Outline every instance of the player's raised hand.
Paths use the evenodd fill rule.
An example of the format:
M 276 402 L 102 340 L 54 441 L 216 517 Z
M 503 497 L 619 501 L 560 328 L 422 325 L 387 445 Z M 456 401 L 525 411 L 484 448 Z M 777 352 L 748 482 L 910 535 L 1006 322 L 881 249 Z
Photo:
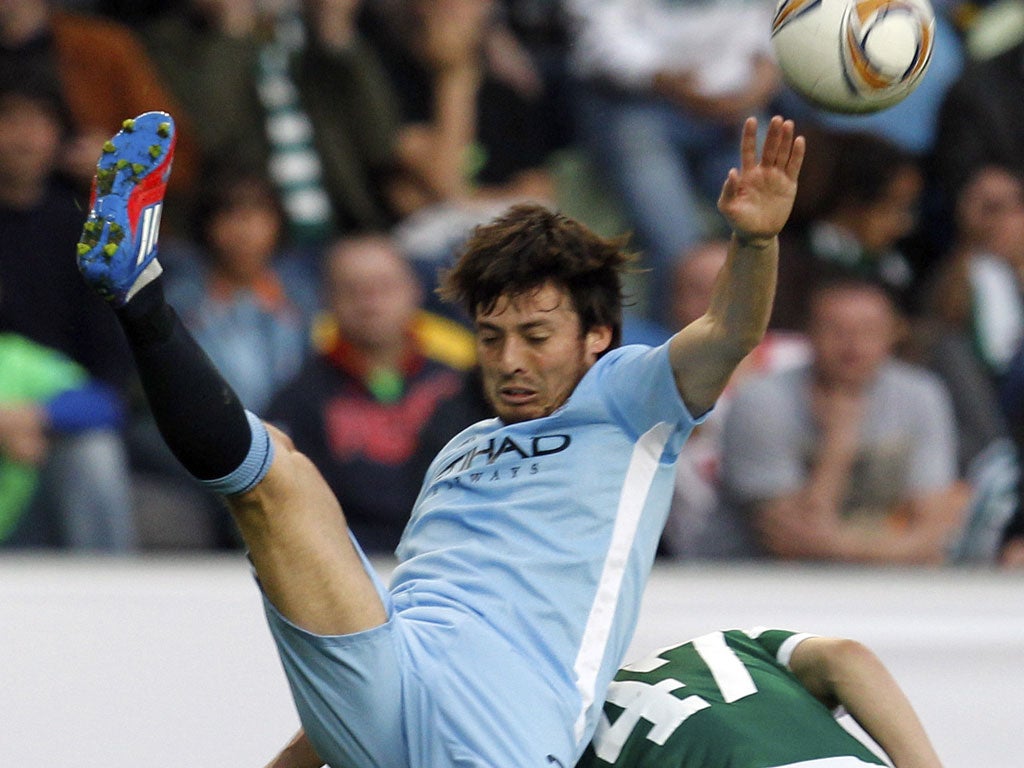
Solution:
M 745 240 L 770 239 L 780 232 L 791 214 L 797 188 L 797 181 L 805 152 L 805 139 L 801 136 L 795 136 L 794 122 L 775 115 L 770 121 L 759 160 L 757 156 L 757 120 L 752 117 L 746 120 L 743 127 L 740 149 L 740 167 L 731 169 L 724 183 L 718 202 L 718 208 L 738 236 Z

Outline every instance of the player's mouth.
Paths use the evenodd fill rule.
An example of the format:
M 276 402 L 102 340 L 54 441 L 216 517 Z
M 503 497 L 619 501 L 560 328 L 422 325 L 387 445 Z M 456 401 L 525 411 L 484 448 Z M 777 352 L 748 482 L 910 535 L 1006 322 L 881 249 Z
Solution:
M 515 406 L 527 404 L 536 398 L 536 391 L 530 388 L 510 386 L 504 386 L 499 389 L 499 395 L 502 401 L 509 405 Z

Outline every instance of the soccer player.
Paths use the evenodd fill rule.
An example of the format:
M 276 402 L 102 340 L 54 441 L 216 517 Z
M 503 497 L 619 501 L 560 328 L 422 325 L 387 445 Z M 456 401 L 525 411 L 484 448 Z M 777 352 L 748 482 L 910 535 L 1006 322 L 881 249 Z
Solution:
M 738 165 L 725 179 L 718 207 L 733 229 L 730 253 L 709 311 L 661 347 L 617 346 L 621 331 L 621 273 L 631 265 L 619 242 L 599 238 L 580 224 L 540 206 L 521 205 L 476 230 L 443 286 L 448 297 L 461 301 L 473 318 L 485 394 L 498 415 L 456 435 L 431 464 L 400 545 L 390 587 L 383 586 L 346 527 L 344 514 L 315 467 L 281 434 L 244 409 L 163 299 L 156 250 L 161 198 L 173 157 L 173 120 L 159 112 L 133 119 L 103 147 L 92 205 L 77 252 L 82 275 L 117 309 L 153 413 L 169 448 L 192 475 L 225 496 L 259 580 L 267 616 L 304 730 L 295 743 L 335 768 L 422 766 L 572 766 L 597 726 L 604 695 L 630 639 L 669 503 L 678 451 L 696 422 L 711 408 L 736 365 L 762 337 L 770 313 L 778 258 L 777 237 L 791 210 L 805 148 L 791 121 L 772 118 L 758 154 L 756 120 L 746 121 Z
M 884 751 L 896 768 L 939 768 L 940 761 L 909 701 L 881 661 L 867 647 L 853 640 L 823 637 L 780 630 L 760 629 L 748 632 L 733 630 L 712 632 L 623 667 L 609 686 L 605 708 L 592 741 L 576 768 L 788 768 L 798 766 L 845 768 L 888 764 L 834 719 L 836 714 L 847 712 Z

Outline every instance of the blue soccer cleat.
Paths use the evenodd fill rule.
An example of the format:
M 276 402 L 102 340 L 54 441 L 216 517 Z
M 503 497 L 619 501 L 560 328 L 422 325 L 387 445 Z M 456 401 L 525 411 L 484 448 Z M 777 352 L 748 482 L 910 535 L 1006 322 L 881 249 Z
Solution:
M 122 306 L 143 287 L 158 276 L 163 270 L 156 259 L 158 234 L 164 195 L 170 174 L 176 138 L 173 118 L 164 112 L 147 112 L 134 119 L 125 120 L 122 129 L 104 145 L 93 183 L 89 212 L 77 248 L 78 266 L 86 282 L 103 297 L 116 306 Z

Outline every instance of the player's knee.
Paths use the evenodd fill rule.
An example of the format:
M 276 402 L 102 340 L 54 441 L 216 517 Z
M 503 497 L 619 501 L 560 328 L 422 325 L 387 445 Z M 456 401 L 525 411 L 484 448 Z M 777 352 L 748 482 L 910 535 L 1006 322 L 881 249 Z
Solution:
M 265 477 L 256 489 L 262 490 L 264 496 L 274 500 L 275 505 L 285 505 L 286 499 L 297 498 L 304 498 L 313 494 L 319 485 L 326 485 L 319 472 L 311 460 L 295 446 L 291 438 L 282 431 L 268 424 L 267 429 L 274 446 L 274 459 Z
M 293 442 L 289 436 L 284 432 L 271 424 L 264 422 L 273 442 L 275 447 L 276 455 L 281 455 L 285 453 L 290 453 L 296 450 Z

